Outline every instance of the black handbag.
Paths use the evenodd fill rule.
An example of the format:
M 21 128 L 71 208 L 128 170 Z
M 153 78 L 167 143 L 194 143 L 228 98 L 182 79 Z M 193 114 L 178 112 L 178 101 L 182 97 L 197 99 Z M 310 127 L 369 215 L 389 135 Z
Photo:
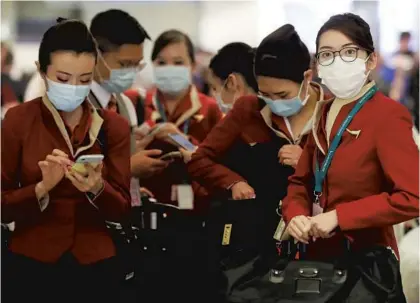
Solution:
M 390 303 L 405 302 L 398 266 L 398 262 L 391 249 L 384 247 L 374 247 L 358 252 L 352 252 L 348 247 L 344 257 L 331 262 L 325 262 L 305 260 L 305 245 L 297 246 L 290 242 L 282 242 L 282 251 L 280 259 L 276 261 L 274 266 L 267 268 L 267 264 L 263 266 L 257 265 L 237 280 L 231 288 L 229 296 L 229 303 L 290 303 L 294 302 L 339 303 L 343 302 L 350 303 Z M 294 260 L 295 253 L 299 250 L 300 260 Z M 256 263 L 264 263 L 257 259 Z

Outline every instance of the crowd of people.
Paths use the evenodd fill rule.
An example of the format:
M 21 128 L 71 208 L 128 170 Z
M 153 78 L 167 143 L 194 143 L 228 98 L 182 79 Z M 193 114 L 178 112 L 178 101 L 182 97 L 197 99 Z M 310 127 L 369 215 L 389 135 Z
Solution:
M 11 237 L 3 248 L 2 299 L 5 303 L 20 302 L 182 302 L 189 303 L 278 302 L 292 291 L 294 303 L 308 295 L 322 295 L 325 288 L 306 282 L 318 275 L 300 270 L 306 284 L 288 285 L 292 290 L 276 294 L 271 302 L 264 296 L 275 293 L 254 282 L 262 279 L 288 253 L 287 259 L 335 265 L 350 254 L 352 261 L 347 263 L 348 275 L 341 290 L 324 302 L 418 302 L 418 252 L 410 239 L 418 235 L 419 197 L 418 100 L 418 57 L 409 47 L 410 33 L 402 33 L 392 70 L 386 66 L 375 48 L 369 26 L 361 17 L 348 13 L 331 16 L 319 30 L 315 41 L 316 53 L 311 54 L 292 24 L 285 24 L 266 36 L 256 48 L 240 42 L 228 43 L 214 55 L 200 80 L 193 76 L 197 67 L 196 50 L 188 35 L 172 28 L 153 38 L 152 61 L 155 81 L 153 88 L 132 87 L 136 77 L 144 67 L 144 42 L 152 39 L 138 21 L 127 12 L 111 9 L 97 14 L 88 27 L 83 21 L 62 19 L 46 31 L 40 43 L 36 73 L 25 89 L 8 75 L 14 58 L 6 44 L 2 44 L 1 220 Z M 278 282 L 287 281 L 290 268 Z M 363 286 L 374 279 L 377 287 Z M 331 283 L 324 275 L 319 281 Z M 291 243 L 300 250 L 290 250 Z

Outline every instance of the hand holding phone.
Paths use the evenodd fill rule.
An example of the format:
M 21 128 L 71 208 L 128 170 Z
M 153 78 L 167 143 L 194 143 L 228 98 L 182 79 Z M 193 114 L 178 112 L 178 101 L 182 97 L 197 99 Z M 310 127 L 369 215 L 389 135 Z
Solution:
M 85 164 L 89 164 L 93 167 L 97 166 L 103 161 L 104 157 L 103 155 L 99 154 L 96 154 L 92 155 L 83 155 L 78 158 L 77 159 L 75 163 L 72 167 L 72 171 L 73 170 L 85 176 L 89 173 L 88 172 L 85 166 Z

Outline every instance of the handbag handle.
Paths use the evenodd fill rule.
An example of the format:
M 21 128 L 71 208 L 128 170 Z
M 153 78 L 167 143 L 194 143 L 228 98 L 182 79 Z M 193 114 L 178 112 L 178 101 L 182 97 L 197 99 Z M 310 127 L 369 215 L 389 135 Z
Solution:
M 393 287 L 389 289 L 381 284 L 364 270 L 362 266 L 358 265 L 356 265 L 357 270 L 358 270 L 366 282 L 372 287 L 377 289 L 388 296 L 388 297 L 394 292 L 396 288 L 398 283 L 398 279 L 396 278 L 400 275 L 399 274 L 397 266 L 389 266 L 391 267 L 392 275 L 394 279 Z M 390 253 L 390 249 L 386 248 L 388 252 L 388 257 L 391 252 Z M 379 265 L 379 269 L 383 268 Z

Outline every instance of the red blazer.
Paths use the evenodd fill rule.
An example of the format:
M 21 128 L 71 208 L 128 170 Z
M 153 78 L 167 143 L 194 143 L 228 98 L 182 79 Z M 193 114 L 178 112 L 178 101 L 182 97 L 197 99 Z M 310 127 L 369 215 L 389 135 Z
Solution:
M 100 116 L 88 106 L 90 118 L 82 121 L 91 121 L 89 147 L 78 154 L 95 154 L 103 152 L 96 138 L 102 125 L 107 139 L 107 150 L 104 161 L 103 177 L 105 181 L 104 189 L 93 202 L 97 208 L 90 203 L 85 194 L 80 192 L 65 177 L 49 194 L 49 204 L 43 212 L 35 195 L 35 186 L 42 178 L 38 163 L 55 149 L 59 149 L 70 155 L 73 155 L 62 134 L 66 131 L 59 114 L 48 101 L 39 98 L 9 110 L 2 124 L 2 143 L 1 192 L 2 222 L 8 223 L 14 221 L 16 225 L 10 244 L 11 251 L 44 262 L 56 262 L 64 252 L 69 251 L 83 264 L 95 262 L 115 255 L 115 247 L 105 225 L 105 220 L 119 221 L 129 209 L 130 201 L 130 143 L 129 139 L 130 129 L 125 119 L 109 111 L 101 111 Z M 82 130 L 86 126 L 80 125 L 75 130 Z
M 182 131 L 185 124 L 189 119 L 188 137 L 193 144 L 198 145 L 203 141 L 211 130 L 222 118 L 222 114 L 215 100 L 205 95 L 200 93 L 193 86 L 190 93 L 179 104 L 172 116 L 168 117 L 169 122 L 175 123 Z M 173 183 L 170 171 L 167 169 L 161 173 L 146 179 L 141 179 L 141 186 L 148 188 L 155 195 L 156 199 L 162 203 L 176 204 L 177 202 L 171 202 L 171 190 Z M 147 93 L 145 101 L 145 121 L 150 120 L 154 122 L 161 118 L 154 98 L 156 90 Z M 178 150 L 178 148 L 167 143 L 161 142 L 154 140 L 148 148 L 158 148 L 166 152 L 170 150 Z M 195 192 L 195 199 L 201 198 L 204 199 L 208 196 L 204 189 L 194 182 L 192 185 Z M 195 203 L 196 206 L 201 203 Z
M 407 108 L 378 92 L 363 107 L 356 115 L 348 127 L 334 156 L 326 177 L 320 203 L 325 212 L 333 210 L 337 211 L 339 229 L 352 241 L 354 250 L 378 244 L 391 247 L 398 253 L 397 246 L 393 230 L 394 224 L 418 217 L 419 213 L 419 151 L 413 139 L 412 120 Z M 314 164 L 318 154 L 319 164 L 323 161 L 328 150 L 325 126 L 330 103 L 322 102 L 315 113 L 315 125 L 302 154 L 295 173 L 291 178 L 287 196 L 283 202 L 283 214 L 286 222 L 299 215 L 311 216 L 312 209 Z M 315 258 L 327 258 L 342 254 L 341 233 L 329 239 L 321 240 L 309 245 L 308 254 Z M 355 101 L 342 107 L 333 125 L 330 136 L 330 142 L 337 132 L 341 124 L 355 104 Z
M 273 115 L 267 106 L 258 99 L 257 96 L 244 96 L 237 100 L 232 110 L 230 110 L 221 122 L 215 127 L 193 155 L 191 160 L 188 164 L 188 169 L 191 175 L 202 185 L 210 191 L 214 191 L 219 192 L 227 189 L 233 184 L 240 181 L 247 182 L 243 177 L 220 163 L 216 160 L 225 154 L 236 142 L 239 139 L 252 146 L 256 144 L 265 143 L 272 140 L 274 134 L 289 141 L 290 145 L 296 143 L 302 146 L 306 140 L 307 135 L 303 135 L 298 142 L 294 142 L 283 118 L 277 116 L 272 120 Z M 319 94 L 319 99 L 323 101 L 324 95 L 322 88 L 318 85 L 312 84 Z

